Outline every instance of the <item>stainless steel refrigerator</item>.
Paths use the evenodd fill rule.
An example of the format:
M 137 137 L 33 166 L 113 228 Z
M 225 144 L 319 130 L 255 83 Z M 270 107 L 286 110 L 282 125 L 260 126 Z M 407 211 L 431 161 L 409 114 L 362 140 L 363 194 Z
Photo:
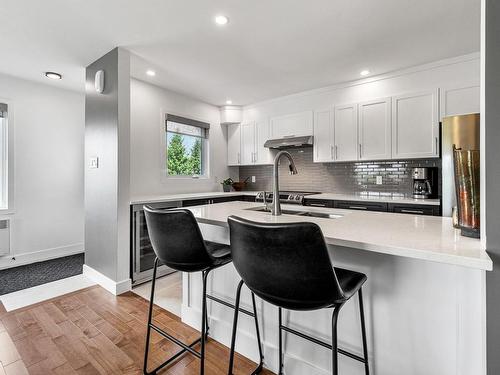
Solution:
M 469 114 L 465 115 L 453 116 L 443 118 L 442 123 L 441 149 L 442 155 L 442 216 L 452 216 L 452 209 L 456 204 L 456 197 L 454 176 L 453 155 L 453 145 L 464 150 L 479 150 L 480 146 L 480 119 L 479 114 Z

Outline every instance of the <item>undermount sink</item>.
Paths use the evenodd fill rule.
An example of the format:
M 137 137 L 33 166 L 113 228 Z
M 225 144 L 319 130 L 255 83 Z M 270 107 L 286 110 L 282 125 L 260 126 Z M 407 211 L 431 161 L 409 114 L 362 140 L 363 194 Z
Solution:
M 343 215 L 324 212 L 311 211 L 293 210 L 282 209 L 281 212 L 284 214 L 294 215 L 306 217 L 315 217 L 320 218 L 335 219 L 343 217 Z M 271 213 L 271 209 L 264 206 L 249 208 L 245 210 L 262 212 Z

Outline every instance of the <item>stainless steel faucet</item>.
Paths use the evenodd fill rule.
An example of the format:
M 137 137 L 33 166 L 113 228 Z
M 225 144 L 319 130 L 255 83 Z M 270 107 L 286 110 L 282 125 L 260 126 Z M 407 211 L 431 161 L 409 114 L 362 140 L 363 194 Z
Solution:
M 289 161 L 289 166 L 290 174 L 294 175 L 298 173 L 291 155 L 288 151 L 281 151 L 276 154 L 274 161 L 273 172 L 273 195 L 272 208 L 271 213 L 275 216 L 281 215 L 281 210 L 279 194 L 279 162 L 282 156 L 286 157 Z

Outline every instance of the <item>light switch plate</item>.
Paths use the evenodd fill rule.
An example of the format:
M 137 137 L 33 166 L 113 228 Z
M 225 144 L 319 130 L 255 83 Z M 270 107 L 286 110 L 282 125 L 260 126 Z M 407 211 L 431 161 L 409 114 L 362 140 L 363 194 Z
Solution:
M 376 176 L 376 184 L 378 185 L 382 185 L 383 181 L 382 183 L 382 176 Z
M 99 158 L 97 157 L 90 157 L 89 162 L 89 168 L 92 169 L 97 169 L 99 166 Z

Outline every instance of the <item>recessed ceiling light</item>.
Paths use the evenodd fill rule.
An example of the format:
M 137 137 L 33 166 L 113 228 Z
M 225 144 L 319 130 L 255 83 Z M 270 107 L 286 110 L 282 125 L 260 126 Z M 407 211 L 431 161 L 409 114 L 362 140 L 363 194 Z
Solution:
M 146 73 L 147 75 L 152 77 L 156 75 L 155 71 L 151 70 L 147 70 Z
M 228 17 L 227 17 L 223 15 L 217 15 L 215 18 L 215 20 L 216 24 L 221 25 L 226 25 L 229 21 Z
M 50 79 L 58 80 L 62 79 L 62 75 L 58 73 L 54 72 L 45 72 L 45 76 Z
M 370 71 L 368 70 L 362 70 L 360 73 L 361 76 L 366 76 L 370 74 Z
M 226 104 L 229 105 L 233 104 L 232 103 L 232 100 L 226 100 Z

